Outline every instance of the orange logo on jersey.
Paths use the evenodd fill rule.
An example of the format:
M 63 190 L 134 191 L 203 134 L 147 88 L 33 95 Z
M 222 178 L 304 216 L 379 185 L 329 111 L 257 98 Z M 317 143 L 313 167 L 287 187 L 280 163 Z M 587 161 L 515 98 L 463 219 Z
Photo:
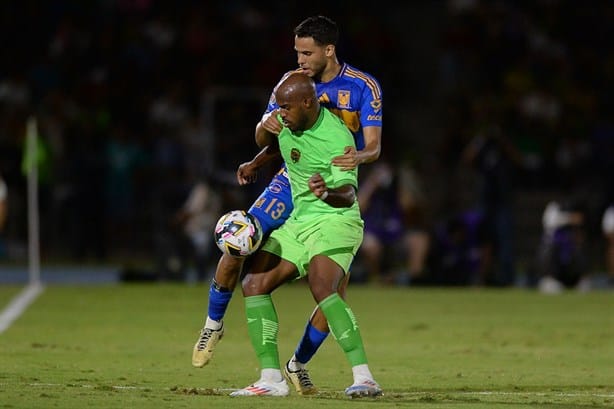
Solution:
M 254 204 L 253 206 L 256 208 L 261 208 L 263 204 L 266 199 L 264 198 L 259 198 Z
M 340 90 L 339 89 L 337 97 L 338 98 L 337 107 L 340 108 L 346 108 L 346 109 L 350 108 L 350 91 Z
M 370 105 L 374 110 L 376 112 L 380 110 L 382 105 L 382 103 L 380 99 L 376 99 L 372 101 L 371 101 Z
M 334 109 L 330 109 L 330 111 L 341 119 L 349 130 L 354 133 L 360 129 L 360 112 L 353 112 L 346 110 Z
M 299 150 L 295 148 L 292 148 L 291 151 L 290 156 L 293 163 L 297 163 L 299 160 L 301 155 Z

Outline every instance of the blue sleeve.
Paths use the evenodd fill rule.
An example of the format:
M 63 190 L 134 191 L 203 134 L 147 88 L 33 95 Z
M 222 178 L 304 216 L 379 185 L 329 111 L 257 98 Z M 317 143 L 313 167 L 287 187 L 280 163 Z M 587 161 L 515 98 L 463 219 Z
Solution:
M 382 92 L 379 83 L 372 77 L 370 77 L 370 81 L 368 81 L 362 91 L 361 100 L 361 117 L 360 119 L 362 127 L 371 126 L 376 126 L 381 127 L 383 118 L 382 113 Z

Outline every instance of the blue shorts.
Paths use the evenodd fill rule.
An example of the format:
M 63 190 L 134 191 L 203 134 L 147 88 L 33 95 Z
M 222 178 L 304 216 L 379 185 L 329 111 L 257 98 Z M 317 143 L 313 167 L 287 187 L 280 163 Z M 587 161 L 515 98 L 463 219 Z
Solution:
M 273 178 L 267 187 L 251 206 L 247 212 L 257 218 L 261 225 L 265 238 L 272 231 L 281 226 L 288 218 L 293 209 L 291 190 L 286 168 L 284 164 L 280 170 Z

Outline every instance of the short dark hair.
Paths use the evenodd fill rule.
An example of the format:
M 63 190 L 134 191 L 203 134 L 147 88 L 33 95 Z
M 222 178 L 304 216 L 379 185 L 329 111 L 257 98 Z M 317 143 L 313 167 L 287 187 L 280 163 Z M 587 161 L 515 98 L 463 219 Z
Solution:
M 296 26 L 293 33 L 299 38 L 310 37 L 319 45 L 337 44 L 339 33 L 337 25 L 333 20 L 324 16 L 318 15 L 309 17 Z

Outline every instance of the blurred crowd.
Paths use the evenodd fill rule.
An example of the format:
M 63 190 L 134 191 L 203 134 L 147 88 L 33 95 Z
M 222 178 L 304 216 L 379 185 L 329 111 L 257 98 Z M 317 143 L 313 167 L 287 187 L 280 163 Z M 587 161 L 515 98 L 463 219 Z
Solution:
M 138 258 L 152 261 L 155 269 L 165 276 L 183 276 L 187 259 L 195 258 L 199 277 L 205 279 L 218 255 L 208 233 L 219 214 L 232 208 L 246 208 L 262 189 L 266 174 L 255 187 L 239 188 L 234 182 L 234 169 L 254 154 L 253 129 L 265 107 L 271 88 L 283 73 L 296 65 L 291 33 L 294 25 L 308 14 L 325 13 L 337 20 L 341 30 L 340 57 L 378 77 L 384 90 L 386 119 L 381 160 L 362 169 L 360 199 L 366 223 L 365 239 L 356 264 L 355 281 L 379 281 L 398 284 L 515 285 L 521 272 L 526 283 L 537 285 L 542 277 L 557 275 L 545 267 L 548 251 L 541 248 L 529 257 L 518 253 L 516 243 L 524 238 L 515 221 L 526 210 L 517 206 L 518 195 L 553 192 L 538 211 L 541 215 L 549 202 L 572 203 L 583 212 L 582 276 L 591 271 L 613 269 L 601 223 L 607 207 L 614 203 L 614 131 L 612 95 L 614 72 L 613 36 L 614 3 L 600 0 L 584 5 L 554 0 L 528 2 L 460 0 L 416 3 L 401 10 L 425 13 L 437 30 L 432 51 L 439 65 L 429 70 L 436 124 L 409 138 L 433 141 L 428 153 L 407 145 L 401 110 L 421 103 L 413 93 L 404 68 L 417 64 L 405 50 L 406 39 L 417 36 L 400 9 L 384 5 L 375 17 L 366 3 L 348 15 L 342 5 L 332 4 L 322 11 L 313 6 L 233 1 L 226 2 L 130 0 L 88 2 L 49 0 L 0 3 L 0 35 L 6 39 L 0 52 L 0 167 L 7 207 L 5 218 L 0 208 L 0 260 L 24 260 L 27 231 L 26 183 L 22 167 L 26 118 L 36 116 L 38 126 L 41 239 L 43 257 L 62 260 L 105 262 Z
M 27 223 L 26 184 L 21 164 L 24 153 L 25 123 L 30 116 L 36 116 L 39 135 L 39 169 L 42 247 L 44 255 L 104 261 L 119 254 L 150 254 L 160 231 L 172 230 L 172 215 L 182 204 L 193 187 L 201 181 L 212 185 L 227 209 L 245 207 L 262 186 L 239 190 L 233 181 L 236 167 L 255 153 L 254 127 L 265 108 L 272 88 L 284 72 L 296 66 L 292 30 L 305 16 L 306 8 L 290 4 L 260 4 L 238 1 L 229 2 L 129 0 L 83 2 L 54 0 L 46 2 L 1 2 L 0 7 L 0 37 L 7 39 L 0 50 L 3 63 L 0 69 L 0 169 L 10 194 L 10 216 L 2 236 L 11 256 L 23 257 Z M 355 13 L 343 21 L 344 34 L 355 37 L 361 32 L 362 14 Z M 387 32 L 382 30 L 362 42 L 385 44 Z M 384 47 L 362 59 L 374 61 L 386 51 Z M 389 77 L 390 68 L 383 67 L 378 75 Z M 340 15 L 341 5 L 328 8 Z
M 614 79 L 614 55 L 610 40 L 613 34 L 614 3 L 606 1 L 596 1 L 581 7 L 572 2 L 556 1 L 523 2 L 459 0 L 448 2 L 448 20 L 443 32 L 440 65 L 441 95 L 444 102 L 442 121 L 444 127 L 439 154 L 446 175 L 445 204 L 451 217 L 475 210 L 484 218 L 487 236 L 492 243 L 492 276 L 490 282 L 507 285 L 517 282 L 521 273 L 529 283 L 539 282 L 545 275 L 556 275 L 551 264 L 562 263 L 564 258 L 575 259 L 575 276 L 584 276 L 593 271 L 608 271 L 614 276 L 611 264 L 607 265 L 607 241 L 602 222 L 607 208 L 614 203 L 614 102 L 611 91 Z M 537 210 L 540 215 L 551 201 L 582 215 L 581 222 L 574 223 L 574 239 L 556 262 L 548 258 L 543 248 L 550 234 L 544 226 L 530 254 L 519 254 L 520 242 L 534 243 L 528 233 L 519 228 L 526 213 Z M 468 185 L 464 171 L 469 166 L 473 173 L 476 188 L 470 200 L 462 200 Z M 536 210 L 526 206 L 527 197 L 543 197 Z M 562 280 L 569 286 L 579 281 Z

